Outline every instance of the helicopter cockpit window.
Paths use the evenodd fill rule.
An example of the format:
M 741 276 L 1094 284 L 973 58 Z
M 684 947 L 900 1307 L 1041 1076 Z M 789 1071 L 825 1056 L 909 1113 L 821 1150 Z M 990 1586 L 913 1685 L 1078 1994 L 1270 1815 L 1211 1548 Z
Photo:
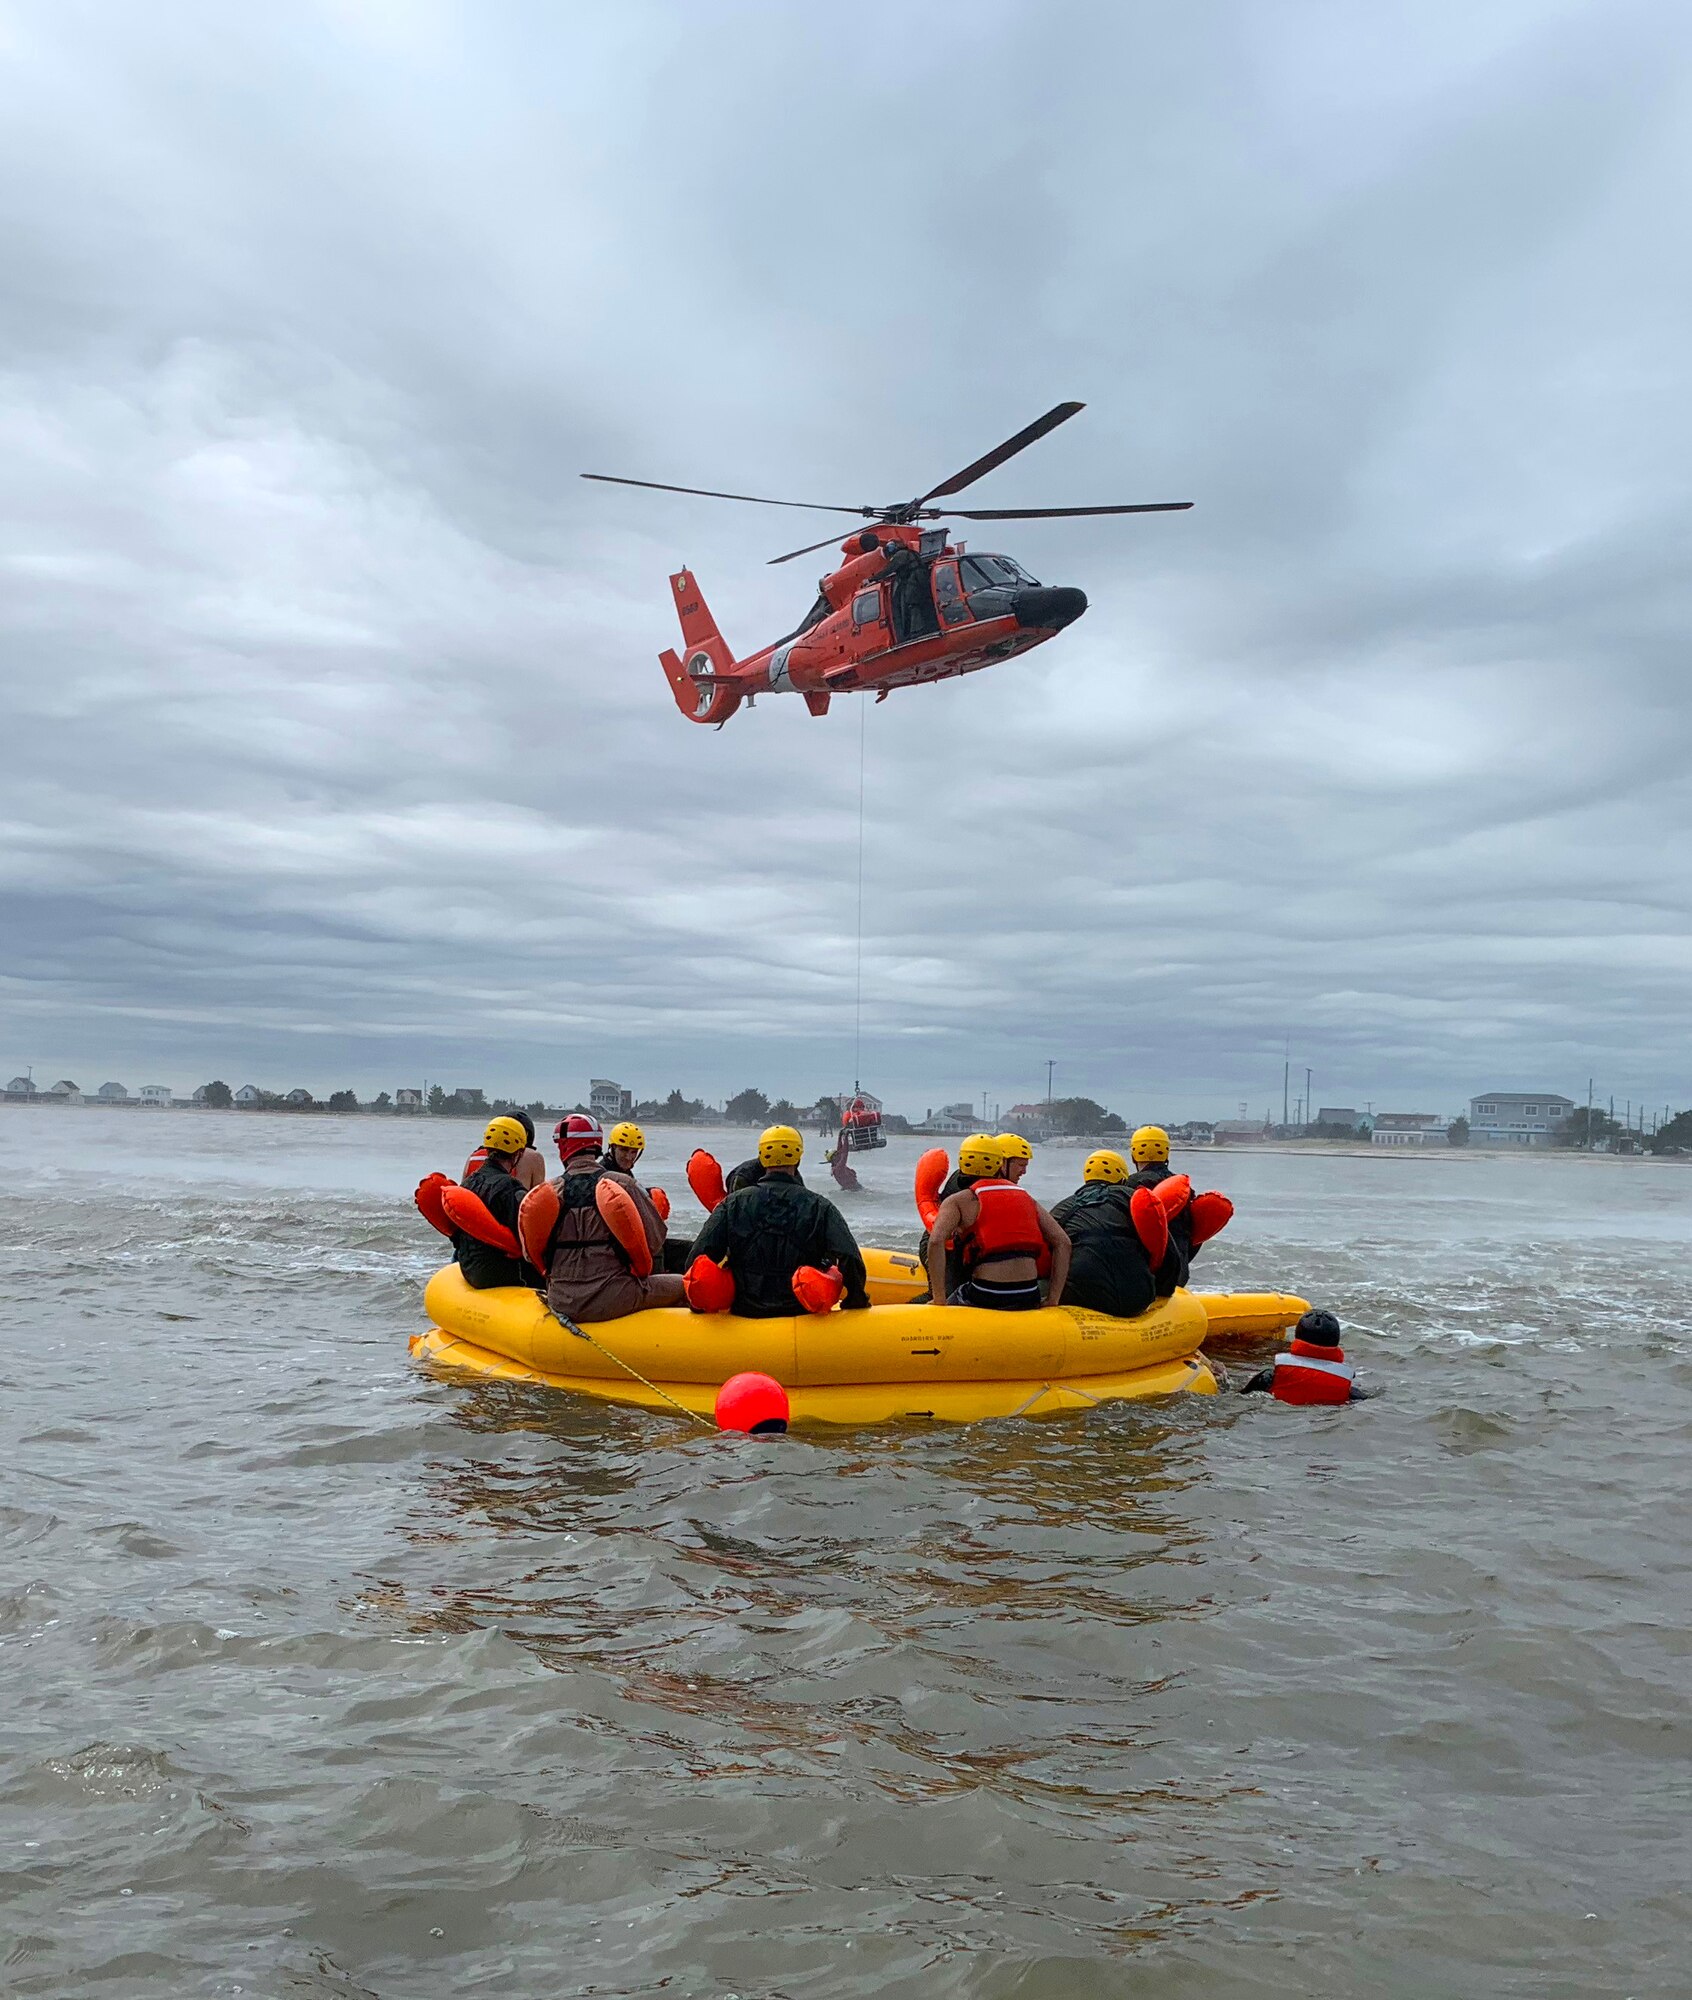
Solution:
M 878 588 L 859 592 L 853 599 L 853 620 L 855 627 L 877 622 L 881 615 L 881 594 Z
M 1035 583 L 1034 579 L 1010 558 L 992 554 L 966 556 L 962 563 L 963 577 L 966 589 L 1004 588 Z

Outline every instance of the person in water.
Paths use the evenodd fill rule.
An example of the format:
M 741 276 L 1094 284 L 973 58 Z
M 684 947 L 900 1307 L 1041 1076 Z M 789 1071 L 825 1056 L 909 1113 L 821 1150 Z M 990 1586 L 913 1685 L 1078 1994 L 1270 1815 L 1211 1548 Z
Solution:
M 515 1177 L 515 1169 L 529 1140 L 519 1120 L 503 1114 L 489 1121 L 473 1162 L 480 1156 L 480 1163 L 469 1167 L 460 1184 L 480 1199 L 493 1218 L 516 1234 L 519 1207 L 527 1189 Z M 537 1283 L 537 1275 L 528 1264 L 456 1228 L 452 1232 L 453 1253 L 467 1284 L 478 1290 Z
M 604 1159 L 604 1137 L 595 1118 L 573 1113 L 561 1122 L 557 1133 L 562 1172 L 550 1182 L 552 1221 L 544 1248 L 545 1295 L 549 1308 L 562 1319 L 589 1321 L 610 1320 L 652 1307 L 680 1304 L 684 1293 L 681 1275 L 657 1268 L 641 1278 L 599 1207 L 598 1188 L 601 1179 L 614 1183 L 631 1199 L 656 1266 L 665 1243 L 665 1225 L 647 1195 L 628 1172 Z
M 526 1192 L 546 1179 L 545 1161 L 535 1146 L 535 1129 L 532 1118 L 526 1111 L 516 1110 L 509 1114 L 521 1127 L 525 1135 L 525 1146 L 512 1168 L 512 1175 Z M 484 1164 L 487 1156 L 485 1144 L 477 1147 L 467 1159 L 462 1179 L 466 1184 L 469 1176 Z
M 799 1176 L 804 1140 L 793 1127 L 776 1125 L 762 1133 L 757 1157 L 760 1179 L 732 1190 L 710 1214 L 694 1241 L 694 1255 L 724 1266 L 733 1283 L 733 1312 L 740 1317 L 765 1318 L 793 1316 L 799 1304 L 792 1280 L 804 1268 L 820 1271 L 837 1266 L 843 1283 L 842 1305 L 853 1311 L 869 1307 L 864 1262 L 848 1224 L 831 1202 L 804 1187 Z
M 995 1167 L 943 1199 L 931 1230 L 927 1259 L 931 1298 L 1002 1311 L 1036 1310 L 1045 1302 L 1055 1305 L 1062 1301 L 1071 1255 L 1070 1239 L 1042 1206 Z M 980 1152 L 960 1146 L 960 1170 L 989 1157 L 1003 1164 L 994 1140 Z M 946 1289 L 949 1252 L 961 1260 L 962 1282 L 948 1294 Z M 1049 1252 L 1049 1300 L 1042 1301 L 1039 1275 Z
M 1313 1308 L 1298 1321 L 1290 1348 L 1276 1357 L 1272 1367 L 1257 1371 L 1242 1386 L 1242 1393 L 1269 1393 L 1284 1403 L 1304 1406 L 1345 1403 L 1365 1399 L 1369 1392 L 1357 1385 L 1354 1366 L 1347 1362 L 1341 1343 L 1341 1324 L 1332 1312 Z
M 997 1135 L 994 1141 L 1002 1157 L 1002 1177 L 1014 1184 L 1022 1180 L 1032 1161 L 1032 1147 L 1026 1138 L 1015 1132 L 1005 1132 Z
M 1131 1217 L 1132 1182 L 1128 1163 L 1119 1152 L 1101 1148 L 1090 1155 L 1083 1166 L 1083 1186 L 1054 1206 L 1053 1219 L 1071 1239 L 1072 1250 L 1065 1302 L 1121 1318 L 1132 1318 L 1150 1307 L 1158 1295 L 1158 1280 Z

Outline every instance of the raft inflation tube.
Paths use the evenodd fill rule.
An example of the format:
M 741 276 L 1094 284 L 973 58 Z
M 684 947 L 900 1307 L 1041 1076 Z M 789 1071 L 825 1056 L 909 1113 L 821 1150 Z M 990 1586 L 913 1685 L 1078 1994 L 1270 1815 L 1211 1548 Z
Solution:
M 525 1287 L 472 1290 L 454 1264 L 435 1273 L 424 1295 L 431 1328 L 410 1342 L 419 1360 L 496 1379 L 542 1384 L 598 1398 L 662 1410 L 666 1397 L 708 1417 L 721 1384 L 748 1369 L 768 1374 L 785 1387 L 794 1423 L 871 1424 L 910 1418 L 965 1422 L 997 1417 L 1050 1415 L 1185 1390 L 1214 1394 L 1216 1381 L 1199 1350 L 1210 1322 L 1195 1297 L 1180 1291 L 1130 1321 L 1063 1306 L 1018 1313 L 897 1303 L 763 1320 L 658 1307 L 590 1326 L 596 1345 L 573 1334 Z M 662 1387 L 664 1397 L 643 1385 L 629 1369 Z
M 1310 1306 L 1306 1299 L 1285 1293 L 1222 1293 L 1194 1292 L 1190 1294 L 1206 1314 L 1205 1345 L 1242 1344 L 1272 1340 L 1295 1325 Z M 867 1245 L 860 1251 L 865 1261 L 869 1295 L 875 1304 L 909 1303 L 927 1294 L 927 1276 L 914 1254 Z

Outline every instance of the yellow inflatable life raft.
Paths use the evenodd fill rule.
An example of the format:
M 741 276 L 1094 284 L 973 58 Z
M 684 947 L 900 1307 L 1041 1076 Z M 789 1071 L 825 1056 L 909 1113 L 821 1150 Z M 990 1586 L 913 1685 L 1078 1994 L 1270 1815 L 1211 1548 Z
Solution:
M 768 1373 L 788 1391 L 794 1421 L 863 1424 L 908 1418 L 968 1421 L 1015 1415 L 1042 1415 L 1188 1390 L 1214 1394 L 1216 1381 L 1199 1350 L 1209 1326 L 1204 1306 L 1182 1291 L 1129 1321 L 1064 1306 L 1014 1314 L 968 1308 L 886 1303 L 863 1311 L 764 1319 L 694 1314 L 681 1307 L 657 1308 L 589 1326 L 593 1343 L 569 1332 L 528 1288 L 471 1289 L 455 1264 L 436 1272 L 425 1293 L 431 1328 L 410 1343 L 418 1359 L 499 1379 L 543 1384 L 609 1400 L 662 1409 L 670 1399 L 707 1418 L 723 1380 L 746 1369 Z
M 1311 1306 L 1304 1298 L 1282 1293 L 1193 1293 L 1205 1311 L 1208 1325 L 1204 1343 L 1210 1347 L 1272 1340 L 1292 1327 Z M 866 1245 L 862 1252 L 866 1266 L 867 1288 L 874 1305 L 910 1303 L 927 1293 L 927 1276 L 914 1254 Z

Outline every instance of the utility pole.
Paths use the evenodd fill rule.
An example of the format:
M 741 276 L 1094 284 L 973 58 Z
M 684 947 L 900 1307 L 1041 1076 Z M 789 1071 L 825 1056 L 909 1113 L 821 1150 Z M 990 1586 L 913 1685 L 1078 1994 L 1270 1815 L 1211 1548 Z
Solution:
M 1307 1125 L 1314 1122 L 1315 1114 L 1313 1099 L 1311 1092 L 1311 1068 L 1306 1065 L 1306 1090 L 1304 1104 L 1304 1121 Z
M 1048 1074 L 1047 1106 L 1049 1112 L 1053 1099 L 1053 1074 L 1055 1067 L 1055 1059 L 1047 1059 Z
M 1585 1150 L 1593 1150 L 1592 1120 L 1593 1098 L 1593 1079 L 1589 1075 L 1587 1107 L 1587 1121 L 1585 1135 Z
M 1290 1070 L 1290 1060 L 1284 1060 L 1283 1071 L 1283 1131 L 1287 1126 L 1289 1121 L 1288 1104 L 1288 1094 Z

